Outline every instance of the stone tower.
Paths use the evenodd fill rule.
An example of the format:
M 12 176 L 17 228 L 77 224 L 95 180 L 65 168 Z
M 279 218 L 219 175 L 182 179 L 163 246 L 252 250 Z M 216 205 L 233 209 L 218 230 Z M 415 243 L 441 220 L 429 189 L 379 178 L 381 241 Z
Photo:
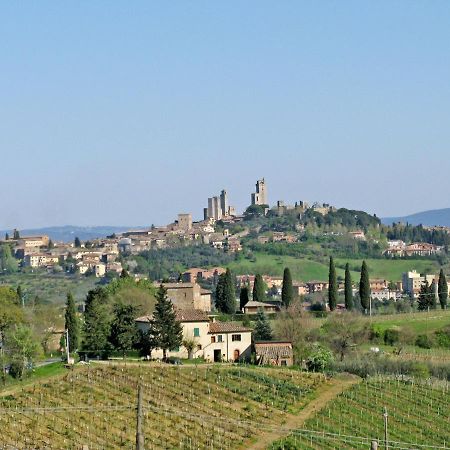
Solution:
M 251 194 L 251 204 L 254 205 L 266 205 L 268 204 L 267 197 L 267 190 L 264 178 L 262 180 L 258 180 L 256 183 L 256 192 Z
M 228 216 L 229 212 L 228 197 L 227 191 L 226 190 L 222 190 L 220 196 L 220 204 L 221 212 L 223 217 Z

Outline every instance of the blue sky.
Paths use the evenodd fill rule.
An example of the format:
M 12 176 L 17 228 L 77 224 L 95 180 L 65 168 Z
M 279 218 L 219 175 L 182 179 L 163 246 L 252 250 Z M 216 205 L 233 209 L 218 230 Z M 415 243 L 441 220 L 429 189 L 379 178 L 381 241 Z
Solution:
M 267 2 L 259 0 L 242 2 L 183 1 L 3 2 L 0 6 L 0 147 L 2 167 L 0 228 L 71 224 L 84 225 L 122 225 L 161 224 L 171 221 L 178 212 L 191 212 L 199 219 L 207 198 L 226 188 L 238 210 L 248 206 L 256 178 L 266 177 L 270 201 L 316 200 L 384 215 L 401 215 L 426 209 L 449 207 L 450 177 L 450 1 L 297 1 Z

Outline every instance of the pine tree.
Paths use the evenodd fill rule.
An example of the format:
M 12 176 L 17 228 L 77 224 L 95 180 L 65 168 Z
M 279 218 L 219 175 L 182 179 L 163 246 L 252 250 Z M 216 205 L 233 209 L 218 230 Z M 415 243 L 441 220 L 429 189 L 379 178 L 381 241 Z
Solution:
M 132 349 L 133 345 L 138 341 L 138 330 L 135 323 L 135 319 L 137 314 L 136 307 L 129 305 L 125 305 L 121 303 L 116 303 L 113 308 L 114 317 L 111 326 L 109 341 L 115 349 L 122 353 L 123 358 L 125 358 L 125 353 Z
M 73 351 L 77 350 L 79 343 L 79 327 L 78 318 L 76 314 L 76 309 L 74 300 L 73 295 L 69 292 L 67 295 L 65 315 L 65 329 L 68 330 L 69 340 L 69 348 Z
M 365 261 L 363 261 L 361 271 L 361 275 L 359 288 L 359 292 L 362 309 L 366 311 L 369 309 L 370 295 L 370 286 L 369 275 L 367 265 Z
M 294 296 L 294 292 L 291 273 L 289 268 L 286 267 L 284 270 L 283 277 L 282 291 L 281 295 L 282 303 L 287 309 L 290 306 L 293 300 Z
M 240 308 L 242 311 L 244 307 L 249 301 L 249 287 L 246 285 L 242 287 L 240 291 Z
M 81 246 L 81 242 L 79 238 L 77 237 L 75 237 L 74 242 L 74 247 L 76 248 L 80 248 Z
M 441 269 L 440 272 L 438 284 L 438 295 L 440 304 L 442 309 L 446 309 L 448 298 L 448 286 L 445 275 L 443 269 Z
M 253 301 L 265 302 L 265 284 L 261 275 L 260 274 L 256 274 L 254 282 L 253 291 Z
M 334 311 L 336 309 L 338 294 L 337 282 L 336 273 L 333 257 L 331 255 L 329 263 L 329 283 L 328 296 L 328 300 L 330 311 Z
M 229 314 L 234 314 L 236 311 L 236 301 L 235 286 L 232 275 L 231 271 L 227 268 L 225 275 L 224 293 L 223 312 Z
M 345 287 L 344 291 L 345 297 L 345 306 L 347 310 L 351 310 L 354 308 L 353 291 L 351 275 L 349 265 L 349 263 L 347 263 L 345 269 Z
M 272 340 L 272 331 L 270 323 L 267 318 L 265 314 L 263 309 L 259 309 L 256 317 L 255 326 L 254 330 L 253 335 L 255 341 L 268 341 Z
M 107 356 L 110 348 L 108 340 L 110 332 L 110 317 L 107 306 L 107 294 L 103 288 L 97 288 L 88 292 L 85 303 L 84 324 L 84 335 L 82 347 L 87 354 L 93 356 Z
M 435 295 L 432 293 L 431 288 L 428 282 L 429 281 L 425 281 L 421 286 L 417 302 L 418 302 L 418 310 L 421 311 L 426 311 L 431 307 L 431 303 L 432 301 L 431 297 Z
M 153 315 L 154 321 L 153 325 L 154 333 L 158 347 L 163 350 L 163 359 L 167 360 L 167 351 L 181 346 L 183 338 L 181 323 L 176 320 L 176 315 L 171 301 L 167 296 L 167 291 L 162 284 L 156 295 L 157 302 L 156 300 L 155 310 Z

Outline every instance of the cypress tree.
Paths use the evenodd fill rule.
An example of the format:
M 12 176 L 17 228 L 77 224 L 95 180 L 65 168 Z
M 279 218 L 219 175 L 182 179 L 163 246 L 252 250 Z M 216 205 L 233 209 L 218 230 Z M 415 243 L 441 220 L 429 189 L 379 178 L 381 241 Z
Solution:
M 79 328 L 78 319 L 76 313 L 76 309 L 74 300 L 73 295 L 69 292 L 67 295 L 65 315 L 65 329 L 68 330 L 69 340 L 69 348 L 73 351 L 78 350 L 79 340 Z
M 429 299 L 429 303 L 430 309 L 437 309 L 437 303 L 438 287 L 436 284 L 435 280 L 433 280 L 429 288 L 430 294 Z
M 157 346 L 163 350 L 163 359 L 167 360 L 167 351 L 181 346 L 183 338 L 181 323 L 176 320 L 176 314 L 171 301 L 167 296 L 167 291 L 162 284 L 156 295 L 156 299 L 157 299 L 153 316 L 154 320 L 153 325 L 153 333 L 157 342 Z
M 259 309 L 257 315 L 255 324 L 255 328 L 253 334 L 255 341 L 268 341 L 272 340 L 272 331 L 270 323 L 265 314 L 263 309 Z
M 359 292 L 362 309 L 366 311 L 369 309 L 370 295 L 370 287 L 369 274 L 366 262 L 363 261 L 361 269 L 361 275 L 359 288 Z
M 283 305 L 287 308 L 289 307 L 293 300 L 294 295 L 294 291 L 293 286 L 291 273 L 289 268 L 285 267 L 283 275 L 283 280 L 281 297 Z
M 338 294 L 337 284 L 336 273 L 333 257 L 331 255 L 329 265 L 329 283 L 328 296 L 328 300 L 330 311 L 334 311 L 336 307 Z
M 240 309 L 243 310 L 244 306 L 248 303 L 249 299 L 249 287 L 246 285 L 242 287 L 240 291 Z
M 345 297 L 345 306 L 347 310 L 352 310 L 354 306 L 353 293 L 351 274 L 350 272 L 349 263 L 347 263 L 345 269 L 345 287 L 344 291 Z
M 254 282 L 253 291 L 253 301 L 265 302 L 265 285 L 262 277 L 260 274 L 256 274 Z
M 439 277 L 438 286 L 438 295 L 440 304 L 442 309 L 446 309 L 448 297 L 448 286 L 444 272 L 442 268 L 441 268 Z
M 235 286 L 232 275 L 231 271 L 227 268 L 225 275 L 224 294 L 223 312 L 230 314 L 234 314 L 236 311 L 236 303 Z
M 80 248 L 81 246 L 81 242 L 79 238 L 77 237 L 75 237 L 74 242 L 74 247 L 76 248 Z
M 217 310 L 221 312 L 223 312 L 224 308 L 225 282 L 226 284 L 225 277 L 225 273 L 219 275 L 218 280 L 216 287 L 215 294 L 215 305 Z

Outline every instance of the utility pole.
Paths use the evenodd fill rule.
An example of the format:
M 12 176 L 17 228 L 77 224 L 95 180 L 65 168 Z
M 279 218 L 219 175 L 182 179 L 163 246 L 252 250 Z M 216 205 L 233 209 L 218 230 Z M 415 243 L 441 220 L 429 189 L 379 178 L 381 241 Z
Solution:
M 384 420 L 384 434 L 385 446 L 385 450 L 387 450 L 389 449 L 388 442 L 388 416 L 387 409 L 388 408 L 384 407 L 384 412 L 383 416 Z
M 144 437 L 142 428 L 143 426 L 143 395 L 142 386 L 140 383 L 138 389 L 137 414 L 136 437 L 136 450 L 144 450 Z
M 69 331 L 70 330 L 66 329 L 66 348 L 67 360 L 67 364 L 69 364 L 70 355 L 69 346 Z

